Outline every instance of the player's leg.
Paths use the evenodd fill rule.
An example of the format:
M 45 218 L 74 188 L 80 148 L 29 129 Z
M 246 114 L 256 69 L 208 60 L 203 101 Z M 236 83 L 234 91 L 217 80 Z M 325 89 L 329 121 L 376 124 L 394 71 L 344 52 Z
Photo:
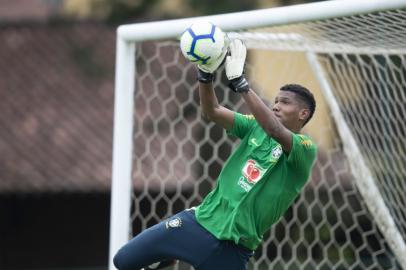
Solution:
M 199 265 L 206 258 L 210 255 L 212 250 L 217 248 L 219 241 L 213 236 L 201 227 L 196 221 L 194 215 L 194 211 L 183 211 L 178 214 L 168 219 L 145 230 L 135 237 L 119 250 L 114 259 L 114 263 L 117 268 L 121 270 L 136 270 L 150 265 L 156 262 L 174 259 L 175 258 L 189 263 L 192 265 Z
M 141 270 L 156 270 L 168 267 L 169 266 L 175 265 L 177 260 L 173 259 L 169 259 L 171 260 L 166 260 L 154 263 L 153 264 L 146 267 Z
M 246 270 L 249 259 L 253 254 L 253 251 L 247 249 L 243 247 L 237 245 L 230 241 L 220 241 L 220 245 L 217 251 L 212 253 L 205 261 L 205 262 L 196 267 L 196 270 L 222 270 L 226 269 L 241 270 Z
M 161 233 L 158 233 L 157 227 L 161 226 L 158 224 L 154 226 L 145 230 L 139 234 L 131 240 L 119 250 L 113 259 L 114 265 L 120 270 L 138 270 L 151 264 L 163 260 L 168 259 L 164 253 L 162 253 L 159 247 L 159 241 L 163 241 L 164 237 Z

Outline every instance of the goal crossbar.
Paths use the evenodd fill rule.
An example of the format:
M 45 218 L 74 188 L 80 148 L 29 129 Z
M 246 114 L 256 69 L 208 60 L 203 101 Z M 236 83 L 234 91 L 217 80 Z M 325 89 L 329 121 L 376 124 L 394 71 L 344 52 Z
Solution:
M 356 15 L 394 9 L 406 8 L 406 0 L 335 0 L 320 2 L 273 8 L 208 16 L 143 23 L 120 25 L 117 31 L 118 37 L 129 42 L 133 42 L 151 40 L 158 40 L 175 38 L 194 22 L 201 20 L 209 21 L 219 26 L 223 31 L 231 31 L 245 29 L 306 22 L 316 20 L 328 19 L 338 17 Z

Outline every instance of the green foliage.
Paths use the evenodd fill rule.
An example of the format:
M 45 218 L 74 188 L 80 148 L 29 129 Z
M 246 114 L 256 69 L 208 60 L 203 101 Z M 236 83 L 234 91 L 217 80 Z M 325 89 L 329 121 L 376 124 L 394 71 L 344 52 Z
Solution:
M 108 6 L 109 11 L 105 19 L 106 22 L 114 24 L 119 24 L 136 20 L 147 20 L 170 19 L 175 17 L 166 11 L 162 3 L 166 0 L 144 0 L 135 2 L 128 0 L 105 0 L 104 5 Z M 200 16 L 213 14 L 226 13 L 240 11 L 250 10 L 258 8 L 257 0 L 242 0 L 238 1 L 226 0 L 219 1 L 215 0 L 197 1 L 199 0 L 185 0 L 181 1 L 184 6 L 182 9 L 189 12 L 182 17 L 195 16 Z
M 161 0 L 148 0 L 140 1 L 135 5 L 128 1 L 107 0 L 106 4 L 110 6 L 110 12 L 107 16 L 106 20 L 108 23 L 119 24 L 135 18 L 142 18 L 148 15 L 152 8 L 156 5 L 158 5 Z
M 238 1 L 228 0 L 220 0 L 222 1 L 214 0 L 208 0 L 204 1 L 198 0 L 189 0 L 185 2 L 192 8 L 202 15 L 208 15 L 221 13 L 225 13 L 243 11 L 252 10 L 258 8 L 258 1 L 254 0 L 242 0 Z
M 147 21 L 165 19 L 173 19 L 180 16 L 175 14 L 168 10 L 167 0 L 104 0 L 101 2 L 99 1 L 94 3 L 94 11 L 102 5 L 104 6 L 104 10 L 107 10 L 104 20 L 108 23 L 115 24 L 119 24 L 137 21 Z M 229 0 L 207 0 L 203 1 L 199 0 L 182 0 L 178 1 L 174 1 L 172 5 L 182 5 L 178 7 L 183 11 L 182 17 L 200 16 L 217 14 L 253 10 L 259 8 L 259 0 L 241 0 L 237 1 Z M 321 0 L 281 0 L 273 2 L 278 6 L 291 5 L 300 3 L 320 1 Z

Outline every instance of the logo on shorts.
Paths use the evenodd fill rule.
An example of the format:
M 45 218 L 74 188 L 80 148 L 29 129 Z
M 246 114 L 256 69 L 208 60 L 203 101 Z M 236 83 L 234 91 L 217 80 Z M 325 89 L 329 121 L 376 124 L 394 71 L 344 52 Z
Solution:
M 242 173 L 249 183 L 254 183 L 254 184 L 260 180 L 266 170 L 259 166 L 255 160 L 248 160 L 244 166 L 242 170 Z
M 181 227 L 182 223 L 181 219 L 179 218 L 176 218 L 172 219 L 166 222 L 166 227 L 167 229 L 172 228 Z

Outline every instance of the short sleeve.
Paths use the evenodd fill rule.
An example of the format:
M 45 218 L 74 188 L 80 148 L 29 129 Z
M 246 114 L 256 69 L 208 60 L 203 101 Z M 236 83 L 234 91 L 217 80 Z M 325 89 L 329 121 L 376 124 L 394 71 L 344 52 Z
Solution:
M 299 134 L 293 134 L 293 139 L 291 152 L 289 154 L 288 159 L 288 163 L 292 170 L 294 170 L 296 175 L 300 175 L 299 179 L 303 179 L 299 185 L 303 185 L 307 180 L 310 175 L 313 164 L 316 158 L 317 152 L 317 147 L 315 143 L 307 136 Z
M 230 135 L 235 136 L 241 139 L 255 126 L 256 122 L 256 121 L 253 115 L 247 115 L 236 112 L 234 114 L 234 120 L 233 125 L 231 129 L 227 130 L 227 133 Z

